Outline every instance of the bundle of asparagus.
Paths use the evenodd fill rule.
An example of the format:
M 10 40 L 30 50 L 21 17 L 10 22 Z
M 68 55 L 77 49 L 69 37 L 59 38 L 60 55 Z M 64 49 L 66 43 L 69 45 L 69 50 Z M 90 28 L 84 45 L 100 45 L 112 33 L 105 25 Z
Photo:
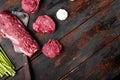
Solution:
M 5 53 L 1 46 L 0 47 L 0 77 L 3 77 L 4 75 L 7 76 L 14 76 L 16 72 L 14 69 L 15 69 L 14 65 L 13 65 Z

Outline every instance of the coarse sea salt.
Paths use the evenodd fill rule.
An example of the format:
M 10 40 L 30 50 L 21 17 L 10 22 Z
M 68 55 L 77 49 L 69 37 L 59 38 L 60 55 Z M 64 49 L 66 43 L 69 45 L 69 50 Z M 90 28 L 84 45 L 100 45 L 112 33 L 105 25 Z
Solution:
M 76 1 L 74 0 L 69 0 L 72 1 Z
M 68 12 L 64 9 L 59 9 L 56 14 L 57 18 L 62 21 L 62 20 L 66 20 L 68 16 Z

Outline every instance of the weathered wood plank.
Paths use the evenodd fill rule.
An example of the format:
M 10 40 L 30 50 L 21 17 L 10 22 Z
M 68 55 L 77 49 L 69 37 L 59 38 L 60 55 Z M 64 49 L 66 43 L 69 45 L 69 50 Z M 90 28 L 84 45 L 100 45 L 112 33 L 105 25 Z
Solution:
M 96 53 L 98 54 L 94 53 L 96 54 L 90 57 L 90 58 L 86 60 L 82 63 L 80 64 L 69 72 L 69 73 L 60 78 L 60 80 L 75 80 L 73 79 L 78 80 L 110 80 L 114 77 L 120 73 L 120 68 L 119 70 L 120 66 L 119 64 L 120 48 L 119 50 L 120 46 L 120 36 L 117 38 L 108 45 L 104 47 L 98 52 Z
M 69 0 L 54 0 L 56 1 L 49 0 L 50 1 L 46 0 L 42 1 L 40 10 L 38 13 L 30 15 L 30 20 L 29 24 L 28 29 L 31 33 L 38 41 L 41 45 L 41 46 L 50 38 L 54 38 L 59 40 L 63 44 L 64 48 L 61 54 L 61 55 L 54 59 L 50 59 L 44 56 L 45 55 L 39 55 L 41 56 L 36 55 L 31 59 L 32 63 L 32 69 L 30 70 L 33 70 L 32 75 L 34 76 L 34 80 L 54 80 L 63 75 L 68 71 L 72 70 L 75 67 L 82 62 L 83 62 L 97 51 L 100 51 L 102 47 L 106 46 L 109 43 L 120 34 L 120 24 L 119 20 L 120 18 L 118 17 L 120 12 L 119 7 L 120 1 L 118 0 L 104 0 L 106 1 L 100 0 L 76 0 L 76 2 L 69 2 Z M 35 20 L 38 15 L 42 15 L 43 14 L 47 14 L 53 17 L 57 25 L 57 29 L 55 33 L 51 34 L 45 34 L 35 33 L 32 29 L 32 24 Z M 13 62 L 17 68 L 17 69 L 22 66 L 22 55 L 18 54 L 17 54 L 13 51 L 13 47 L 9 42 L 4 39 L 1 43 L 2 46 L 6 46 L 4 48 L 7 53 L 9 53 L 8 55 Z M 70 17 L 65 21 L 60 21 L 56 19 L 55 15 L 56 11 L 60 8 L 64 8 L 68 10 L 70 15 Z M 6 9 L 11 11 L 12 10 L 16 10 L 21 11 L 20 5 L 19 1 L 13 0 L 14 1 L 11 5 L 9 2 L 11 1 L 7 1 L 1 8 L 0 6 L 0 10 Z M 13 78 L 19 80 L 18 78 L 19 73 L 18 75 Z M 11 78 L 10 76 L 9 80 L 13 80 L 12 76 Z M 24 76 L 24 74 L 20 74 L 20 76 Z M 38 55 L 40 52 L 39 50 Z M 23 71 L 22 68 L 21 71 Z
M 88 20 L 96 14 L 101 11 L 101 15 L 102 14 L 106 12 L 111 9 L 109 8 L 114 5 L 112 4 L 111 3 L 115 0 L 109 0 L 105 1 L 99 0 L 101 1 L 93 0 L 94 1 L 90 0 L 91 1 L 87 0 L 83 1 L 85 0 L 78 0 L 72 3 L 69 3 L 69 4 L 65 6 L 60 3 L 60 4 L 61 5 L 57 7 L 55 6 L 49 10 L 44 11 L 46 12 L 43 11 L 43 14 L 44 13 L 52 16 L 57 24 L 57 31 L 56 29 L 55 33 L 49 34 L 44 34 L 36 33 L 36 35 L 35 36 L 38 41 L 41 45 L 42 46 L 48 39 L 52 38 L 56 39 L 60 39 L 67 35 L 68 34 L 74 29 L 78 27 Z M 61 6 L 64 6 L 64 8 L 67 8 L 65 9 L 69 10 L 69 12 L 70 16 L 69 16 L 68 20 L 60 22 L 60 21 L 56 19 L 55 14 L 56 11 L 60 8 L 61 8 Z M 33 17 L 30 22 L 31 24 L 29 26 L 33 25 L 32 24 L 32 23 L 35 19 L 35 17 Z M 33 16 L 38 16 L 38 15 L 39 14 L 41 15 L 42 13 L 38 13 L 37 15 L 35 15 Z M 106 6 L 110 5 L 109 6 L 109 7 Z M 35 34 L 34 31 L 33 34 Z M 75 8 L 74 6 L 75 4 Z M 32 32 L 32 29 L 31 30 Z
M 88 42 L 90 38 L 94 37 L 91 41 L 93 40 L 93 42 L 96 41 L 95 39 L 97 38 L 97 37 L 94 36 L 98 35 L 98 38 L 100 35 L 97 34 L 100 34 L 104 36 L 101 36 L 101 40 L 102 38 L 105 38 L 103 39 L 103 43 L 100 43 L 103 44 L 104 43 L 104 45 L 108 43 L 104 43 L 105 40 L 106 40 L 106 38 L 109 38 L 110 40 L 108 42 L 115 38 L 115 37 L 118 36 L 119 32 L 116 31 L 116 30 L 110 28 L 110 30 L 107 31 L 107 30 L 104 31 L 104 30 L 101 30 L 97 32 L 97 30 L 99 30 L 99 29 L 96 29 L 94 28 L 95 26 L 92 26 L 92 25 L 97 25 L 98 23 L 97 22 L 100 21 L 101 22 L 101 20 L 106 21 L 107 20 L 108 22 L 111 22 L 109 21 L 109 16 L 106 15 L 114 16 L 117 13 L 114 10 L 117 9 L 118 7 L 113 7 L 113 9 L 110 11 L 109 9 L 109 12 L 101 17 L 100 14 L 96 15 L 95 17 L 89 20 L 88 22 L 86 22 L 86 24 L 83 25 L 83 26 L 80 26 L 80 28 L 78 28 L 76 30 L 68 35 L 67 35 L 67 37 L 65 37 L 65 38 L 61 39 L 61 42 L 65 46 L 66 49 L 62 52 L 70 50 L 69 52 L 66 52 L 66 53 L 70 53 L 66 55 L 63 55 L 64 53 L 62 53 L 62 55 L 56 59 L 54 60 L 51 60 L 43 56 L 42 54 L 41 56 L 36 59 L 32 62 L 33 63 L 33 69 L 35 72 L 34 71 L 36 79 L 44 79 L 46 75 L 48 76 L 47 78 L 50 78 L 51 79 L 55 78 L 55 77 L 50 76 L 56 74 L 55 76 L 56 76 L 56 79 L 58 76 L 56 76 L 57 75 L 59 74 L 59 77 L 62 72 L 62 70 L 61 73 L 56 74 L 58 72 L 63 69 L 69 68 L 69 69 L 65 70 L 65 72 L 70 69 L 70 67 L 69 67 L 70 65 L 69 66 L 66 65 L 70 64 L 70 62 L 69 61 L 71 60 L 71 69 L 73 66 L 72 66 L 72 62 L 73 62 L 73 65 L 75 63 L 77 64 L 76 61 L 77 61 L 77 59 L 81 58 L 81 61 L 82 61 L 82 59 L 85 60 L 83 59 L 85 57 L 81 58 L 81 57 L 79 57 L 78 55 L 80 54 L 77 55 L 74 54 L 75 52 L 71 52 L 72 51 L 72 48 L 76 49 L 75 48 L 77 49 L 76 47 L 71 47 L 72 45 L 75 44 L 76 41 L 76 44 L 77 44 L 76 40 L 78 40 L 81 39 L 81 41 L 83 41 L 86 40 L 87 37 L 86 37 L 87 35 L 91 33 L 91 35 L 88 36 Z M 77 36 L 78 39 L 76 39 L 71 42 L 71 40 L 68 43 L 66 43 L 66 39 L 68 39 L 73 37 L 74 39 L 75 35 Z M 110 32 L 113 31 L 113 33 L 111 33 L 112 35 L 114 32 L 115 36 L 112 37 L 109 34 L 108 35 L 105 34 L 110 33 Z M 100 49 L 102 46 L 97 48 L 96 50 L 94 50 L 94 48 L 92 47 L 93 48 L 93 52 L 96 51 L 97 49 Z M 37 72 L 39 70 L 40 72 L 45 71 L 45 73 L 39 73 L 38 75 Z M 49 70 L 53 70 L 53 72 L 49 74 L 49 72 L 48 72 Z M 91 44 L 88 44 L 91 45 L 90 48 L 92 45 L 98 45 L 93 43 L 92 43 L 92 45 Z M 88 55 L 88 58 L 92 54 L 92 51 L 91 51 L 90 55 Z M 64 64 L 65 64 L 64 67 L 61 68 L 61 67 L 59 67 L 59 66 L 62 66 Z M 74 62 L 72 61 L 72 58 L 73 58 L 73 60 L 76 59 L 76 61 L 74 61 Z M 78 58 L 74 58 L 75 56 L 78 56 Z M 37 66 L 37 67 L 40 67 L 39 69 L 38 68 L 35 68 Z M 111 26 L 115 26 L 115 25 L 117 26 L 116 24 Z M 90 28 L 92 28 L 93 27 L 93 29 L 90 30 Z M 84 49 L 84 50 L 87 50 L 87 48 Z M 99 25 L 98 28 L 101 26 Z M 82 39 L 81 37 L 83 35 Z M 68 59 L 65 59 L 67 57 Z M 42 63 L 42 60 L 44 63 Z M 56 61 L 56 64 L 55 64 L 55 61 Z M 53 66 L 53 65 L 56 65 L 56 66 Z M 41 75 L 40 78 L 39 75 Z M 111 12 L 113 10 L 113 12 Z M 115 29 L 117 29 L 116 27 Z M 97 40 L 98 42 L 99 40 Z M 81 44 L 80 42 L 79 44 Z M 80 60 L 78 62 L 79 63 Z M 65 61 L 66 63 L 64 63 Z M 43 67 L 42 65 L 44 65 Z M 98 43 L 99 46 L 99 43 Z M 80 46 L 79 46 L 80 49 Z M 96 46 L 93 46 L 96 47 Z M 88 47 L 89 50 L 89 47 Z M 69 62 L 69 63 L 66 62 Z M 87 29 L 87 28 L 89 28 Z M 94 30 L 92 31 L 92 30 Z M 110 30 L 112 30 L 110 31 Z M 81 32 L 81 31 L 83 31 Z M 87 32 L 87 31 L 89 31 Z M 103 31 L 101 32 L 101 31 Z M 77 32 L 75 33 L 75 32 Z M 82 33 L 84 33 L 82 34 Z M 102 34 L 102 33 L 104 33 Z M 78 36 L 80 36 L 78 37 Z M 84 37 L 84 36 L 86 36 Z M 83 47 L 85 47 L 83 46 Z M 80 53 L 78 52 L 78 53 Z M 65 58 L 63 59 L 63 58 Z M 59 63 L 59 65 L 58 64 Z M 56 66 L 58 66 L 56 67 Z M 49 67 L 51 67 L 49 68 Z M 59 69 L 57 70 L 57 69 Z M 119 11 L 118 11 L 119 12 Z M 106 17 L 105 16 L 106 16 Z M 111 20 L 111 19 L 110 19 Z M 102 24 L 102 23 L 101 23 Z M 110 24 L 110 23 L 109 23 Z M 119 24 L 118 24 L 119 25 Z M 94 29 L 95 29 L 95 30 Z M 90 30 L 90 31 L 89 30 Z M 115 32 L 114 31 L 115 31 Z M 80 34 L 81 34 L 81 35 Z M 79 42 L 79 41 L 78 41 Z M 70 47 L 69 47 L 70 46 Z M 70 48 L 71 47 L 71 48 Z M 75 50 L 76 51 L 76 50 Z M 83 54 L 84 54 L 84 53 Z M 87 54 L 86 54 L 87 55 Z M 62 60 L 62 61 L 61 61 Z M 60 62 L 61 61 L 61 62 Z M 75 66 L 75 65 L 74 65 Z M 47 70 L 47 71 L 46 71 Z M 63 70 L 64 71 L 64 70 Z M 55 73 L 54 73 L 55 72 Z M 63 72 L 64 73 L 64 72 Z M 53 74 L 52 74 L 53 73 Z M 48 75 L 49 75 L 49 76 Z M 38 77 L 39 77 L 39 78 Z
M 6 1 L 7 0 L 0 0 L 0 6 L 2 6 Z
M 74 3 L 69 4 L 71 5 L 66 5 L 66 7 L 65 7 L 69 12 L 70 14 L 68 20 L 64 21 L 60 21 L 56 19 L 55 15 L 56 11 L 60 8 L 59 6 L 56 10 L 56 7 L 49 10 L 44 14 L 46 14 L 51 15 L 54 19 L 55 20 L 57 25 L 57 29 L 54 33 L 50 34 L 44 34 L 36 33 L 37 38 L 40 39 L 37 41 L 40 41 L 41 45 L 42 45 L 51 38 L 60 39 L 66 35 L 74 29 L 78 27 L 82 24 L 88 20 L 100 11 L 101 11 L 102 14 L 101 8 L 102 9 L 105 8 L 105 7 L 109 5 L 109 6 L 113 6 L 113 3 L 112 5 L 110 4 L 114 1 L 113 0 L 109 0 L 105 1 L 101 0 L 100 1 L 92 0 L 88 1 L 90 0 L 78 0 Z M 106 7 L 108 8 L 102 11 L 106 12 L 105 11 L 107 12 L 109 10 L 108 7 Z M 78 6 L 74 7 L 72 6 L 76 5 Z M 75 8 L 78 7 L 78 9 Z M 90 4 L 91 3 L 93 4 Z M 83 9 L 85 10 L 82 10 Z
M 0 6 L 0 11 L 6 10 L 10 10 L 11 7 L 15 8 L 15 6 L 19 5 L 21 0 L 3 0 L 5 1 L 1 0 L 1 4 L 3 5 Z M 3 2 L 5 4 L 2 4 Z M 20 8 L 19 7 L 19 9 L 20 9 Z
M 60 56 L 52 60 L 47 58 L 42 55 L 35 59 L 32 63 L 33 69 L 35 76 L 35 80 L 42 79 L 40 80 L 45 79 L 43 80 L 52 79 L 50 80 L 54 79 L 54 80 L 58 78 L 60 76 L 64 74 L 65 72 L 70 70 L 78 64 L 82 62 L 92 55 L 93 55 L 93 53 L 99 50 L 114 39 L 116 37 L 120 34 L 120 23 L 118 19 L 114 21 L 112 21 L 114 23 L 110 23 L 116 12 L 114 14 L 115 7 L 114 10 L 112 10 L 102 17 L 99 17 L 97 19 L 97 16 L 94 18 L 93 18 L 78 28 L 73 31 L 65 37 L 59 41 L 64 45 L 64 47 L 63 51 Z M 108 30 L 106 29 L 100 29 L 103 27 L 107 27 L 105 28 L 109 27 L 104 24 L 101 22 L 108 22 L 107 24 L 111 26 Z M 98 23 L 99 22 L 100 25 L 97 25 Z M 37 72 L 38 70 L 40 71 L 39 73 Z M 39 65 L 39 68 L 35 68 L 38 67 Z M 117 11 L 118 13 L 120 12 L 118 11 Z M 119 24 L 117 23 L 118 21 L 119 23 Z M 44 73 L 42 72 L 43 70 L 44 72 Z M 113 12 L 112 14 L 110 13 Z M 100 14 L 98 15 L 99 16 L 100 16 Z M 117 8 L 119 8 L 118 6 Z M 110 17 L 111 15 L 111 19 Z M 95 24 L 96 26 L 94 26 Z M 114 33 L 114 37 L 113 35 Z M 117 27 L 114 27 L 115 26 Z M 97 30 L 96 28 L 97 27 Z M 81 45 L 82 44 L 84 45 Z M 39 76 L 40 75 L 42 76 Z
M 94 55 L 92 57 L 84 61 L 84 63 L 80 64 L 75 68 L 69 72 L 69 75 L 66 75 L 64 77 L 62 76 L 62 78 L 60 80 L 63 80 L 64 79 L 64 80 L 86 80 L 86 78 L 89 78 L 89 79 L 92 78 L 92 80 L 95 78 L 96 78 L 95 80 L 98 80 L 99 78 L 96 78 L 97 76 L 93 75 L 96 72 L 97 75 L 97 72 L 99 72 L 99 74 L 101 73 L 101 74 L 104 74 L 104 75 L 101 75 L 101 78 L 102 78 L 102 76 L 104 76 L 105 75 L 107 77 L 106 75 L 108 75 L 109 76 L 109 74 L 115 74 L 110 77 L 108 77 L 108 78 L 114 77 L 115 75 L 118 75 L 118 72 L 120 72 L 120 71 L 118 71 L 119 70 L 119 57 L 118 57 L 120 55 L 120 49 L 119 48 L 120 48 L 120 36 L 113 40 L 112 42 L 109 43 L 109 44 L 103 47 L 100 51 L 98 51 L 97 53 L 94 53 L 95 55 Z M 50 78 L 47 78 L 49 76 L 49 74 L 46 74 L 46 77 L 43 78 L 41 79 L 41 78 L 34 78 L 34 80 L 43 80 L 44 79 L 44 80 L 52 80 Z M 42 75 L 39 74 L 39 76 L 38 77 L 42 77 Z M 24 74 L 20 74 L 20 76 L 22 75 L 22 76 L 24 76 Z M 32 78 L 33 78 L 33 76 L 35 76 L 34 74 L 32 74 Z M 9 80 L 13 80 L 13 78 L 10 79 L 8 78 Z M 17 76 L 15 76 L 17 78 L 17 77 L 20 77 L 17 75 Z M 44 70 L 41 72 L 44 73 Z M 51 73 L 51 71 L 47 71 Z M 17 80 L 21 80 L 21 79 L 17 79 Z M 41 66 L 41 67 L 44 67 L 44 66 Z M 21 69 L 24 72 L 23 69 Z M 53 76 L 50 76 L 50 77 L 53 77 Z M 53 79 L 53 80 L 56 80 L 56 79 Z M 43 60 L 45 60 L 44 58 Z M 106 74 L 104 74 L 105 72 Z M 91 76 L 92 74 L 93 76 Z M 40 57 L 43 58 L 43 57 Z M 40 62 L 38 61 L 38 62 Z M 50 67 L 48 66 L 48 67 Z M 39 72 L 39 73 L 41 73 Z M 46 61 L 45 61 L 46 62 Z M 41 62 L 42 63 L 42 62 Z M 44 63 L 43 63 L 44 64 Z M 109 65 L 108 65 L 109 64 Z M 38 65 L 39 66 L 39 65 Z M 47 68 L 46 68 L 47 69 Z M 37 70 L 37 69 L 36 69 Z M 39 69 L 38 69 L 39 70 Z M 111 69 L 112 69 L 112 70 Z M 111 71 L 110 70 L 111 70 Z M 90 77 L 89 77 L 90 76 Z M 104 77 L 103 78 L 104 78 Z M 105 80 L 105 79 L 104 80 Z
M 46 0 L 45 1 L 42 1 L 42 3 L 41 3 L 42 5 L 41 5 L 41 8 L 40 8 L 41 10 L 38 13 L 30 15 L 31 17 L 29 24 L 28 30 L 30 30 L 31 34 L 34 33 L 33 30 L 31 28 L 32 27 L 32 24 L 37 16 L 44 13 L 44 12 L 46 12 L 46 14 L 49 14 L 50 15 L 56 12 L 56 10 L 64 6 L 64 7 L 67 7 L 69 9 L 71 8 L 72 5 L 75 5 L 75 4 L 80 2 L 80 7 L 79 6 L 79 4 L 76 7 L 73 8 L 70 13 L 73 13 L 71 14 L 71 17 L 74 16 L 74 14 L 76 14 L 79 13 L 77 11 L 78 11 L 82 9 L 85 7 L 87 8 L 87 7 L 82 5 L 83 2 L 85 4 L 87 5 L 89 1 L 88 0 L 82 1 L 81 0 L 79 1 L 79 0 L 77 0 L 78 1 L 72 4 L 72 3 L 70 3 L 70 2 L 65 0 L 65 1 L 62 2 L 63 1 L 58 0 L 54 2 L 53 1 L 50 1 L 49 2 Z M 87 19 L 91 17 L 88 17 L 88 16 L 90 16 L 90 15 L 87 14 L 89 13 L 90 10 L 90 14 L 93 10 L 92 9 L 95 8 L 95 12 L 91 14 L 91 16 L 94 15 L 96 12 L 99 11 L 100 9 L 104 7 L 98 7 L 98 9 L 96 9 L 97 6 L 93 6 L 93 4 L 98 4 L 98 5 L 101 5 L 101 4 L 99 4 L 99 2 L 96 1 L 90 3 L 93 3 L 93 4 L 90 4 L 88 6 L 90 6 L 91 7 L 84 11 L 83 13 L 82 12 L 78 14 L 79 16 L 78 18 L 77 17 L 74 18 L 75 21 L 72 20 L 72 18 L 68 19 L 69 22 L 66 21 L 65 23 L 64 22 L 61 22 L 61 23 L 59 22 L 58 23 L 60 23 L 61 26 L 62 26 L 61 24 L 67 25 L 68 23 L 71 23 L 71 24 L 68 25 L 68 27 L 69 29 L 66 28 L 68 30 L 70 29 L 71 30 L 72 30 L 71 27 L 69 25 L 71 25 L 71 24 L 76 24 L 75 22 L 76 22 L 76 20 L 78 20 L 79 21 L 80 18 L 80 21 L 84 20 L 85 21 Z M 20 3 L 20 0 L 17 1 L 16 0 L 13 0 L 13 3 L 12 4 L 10 4 L 11 1 L 6 1 L 5 4 L 0 8 L 0 10 L 4 10 L 5 9 L 5 10 L 10 10 L 11 11 L 11 10 L 16 10 L 17 9 L 18 11 L 22 9 L 20 8 L 19 3 Z M 48 36 L 50 36 L 55 34 L 55 35 L 58 35 L 59 34 L 59 36 L 57 36 L 58 37 L 60 36 L 60 34 L 62 32 L 62 36 L 64 36 L 64 34 L 63 34 L 64 32 L 62 32 L 62 29 L 64 30 L 65 28 L 63 27 L 60 30 L 58 28 L 57 31 L 54 34 L 50 34 L 50 35 L 47 34 L 44 35 L 43 33 L 42 36 L 46 36 L 47 39 L 44 40 L 43 37 L 42 37 L 38 35 L 36 37 L 37 40 L 38 38 L 43 38 L 38 40 L 39 43 L 44 44 L 45 41 L 47 41 L 50 37 L 48 37 Z M 14 56 L 17 56 L 17 54 L 14 52 L 13 47 L 11 43 L 9 43 L 9 41 L 7 41 L 7 43 L 9 43 L 10 45 L 7 46 L 7 44 L 5 44 L 6 43 L 6 40 L 4 40 L 1 42 L 2 43 L 4 44 L 3 46 L 6 46 L 6 49 L 5 49 L 6 52 L 8 50 L 8 46 L 13 48 L 11 49 L 12 53 L 11 53 L 12 55 L 14 54 Z M 17 62 L 17 60 L 16 60 L 16 62 L 13 63 L 16 65 L 17 68 L 21 67 L 23 62 L 22 61 L 19 63 Z M 80 24 L 81 22 L 77 22 L 77 25 L 72 25 L 72 27 L 75 27 Z M 105 5 L 104 6 L 108 5 L 108 3 L 112 3 L 112 0 L 111 1 L 108 1 L 108 3 L 104 3 Z M 76 7 L 79 7 L 79 9 L 77 11 L 74 11 L 74 10 Z M 22 55 L 17 58 L 19 60 L 19 59 L 22 60 Z M 13 58 L 13 56 L 11 57 L 11 60 L 14 60 L 15 61 L 15 59 L 16 57 Z M 48 7 L 48 6 L 50 6 L 51 4 L 55 6 Z M 100 1 L 100 3 L 102 3 L 102 0 Z M 72 21 L 69 21 L 69 20 L 72 20 Z M 36 33 L 36 34 L 39 34 L 39 33 Z M 54 39 L 56 36 L 54 36 Z M 41 52 L 38 52 L 38 54 Z M 34 37 L 35 35 L 33 34 Z M 47 8 L 45 9 L 45 7 Z M 79 14 L 81 14 L 80 16 Z M 57 22 L 58 20 L 56 20 Z M 58 34 L 57 32 L 59 32 Z M 11 52 L 9 51 L 9 53 Z M 48 36 L 45 35 L 48 35 Z M 5 7 L 5 6 L 7 6 Z M 43 10 L 41 11 L 41 10 Z M 86 14 L 84 15 L 84 14 Z M 69 5 L 70 4 L 70 5 Z M 68 5 L 69 5 L 69 6 Z M 46 6 L 47 6 L 47 7 Z M 46 12 L 47 11 L 47 12 Z M 82 14 L 81 13 L 82 13 Z M 54 16 L 53 16 L 54 17 Z M 86 16 L 87 16 L 87 17 Z M 77 18 L 77 19 L 76 18 Z M 85 20 L 84 20 L 85 19 Z M 71 22 L 72 22 L 72 23 Z M 65 31 L 66 32 L 66 31 Z M 41 34 L 40 35 L 41 35 Z M 48 37 L 48 38 L 47 37 Z M 58 38 L 57 38 L 58 39 Z M 43 41 L 44 41 L 44 42 Z M 36 56 L 36 55 L 35 55 Z

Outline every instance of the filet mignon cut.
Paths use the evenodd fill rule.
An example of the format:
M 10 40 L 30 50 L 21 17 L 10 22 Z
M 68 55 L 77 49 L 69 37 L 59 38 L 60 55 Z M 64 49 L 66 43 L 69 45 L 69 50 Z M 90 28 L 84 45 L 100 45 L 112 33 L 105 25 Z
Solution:
M 46 33 L 51 33 L 55 31 L 55 26 L 56 28 L 55 23 L 52 18 L 46 15 L 42 15 L 44 16 L 39 16 L 33 25 L 33 30 L 37 31 L 35 32 Z
M 38 10 L 39 6 L 40 0 L 22 0 L 21 4 L 22 2 L 22 8 L 25 12 L 30 13 L 34 13 Z
M 16 51 L 17 49 L 17 52 L 20 52 L 25 54 L 30 57 L 39 49 L 39 45 L 37 43 L 32 37 L 29 33 L 29 32 L 26 31 L 24 25 L 19 21 L 17 17 L 16 17 L 10 13 L 5 11 L 1 12 L 0 13 L 0 32 L 3 37 L 9 39 L 13 44 Z
M 42 50 L 43 54 L 44 54 L 48 57 L 53 58 L 60 54 L 60 52 L 62 48 L 61 44 L 56 40 L 52 39 L 51 39 L 43 46 Z

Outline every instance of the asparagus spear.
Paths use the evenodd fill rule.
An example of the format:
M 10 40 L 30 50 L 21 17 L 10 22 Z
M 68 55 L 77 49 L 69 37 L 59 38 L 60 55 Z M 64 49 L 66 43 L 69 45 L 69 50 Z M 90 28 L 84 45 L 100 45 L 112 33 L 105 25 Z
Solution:
M 4 75 L 8 76 L 11 75 L 9 76 L 14 76 L 16 73 L 15 69 L 14 71 L 15 68 L 13 64 L 12 64 L 10 60 L 5 53 L 1 46 L 0 47 L 0 77 L 3 77 Z

